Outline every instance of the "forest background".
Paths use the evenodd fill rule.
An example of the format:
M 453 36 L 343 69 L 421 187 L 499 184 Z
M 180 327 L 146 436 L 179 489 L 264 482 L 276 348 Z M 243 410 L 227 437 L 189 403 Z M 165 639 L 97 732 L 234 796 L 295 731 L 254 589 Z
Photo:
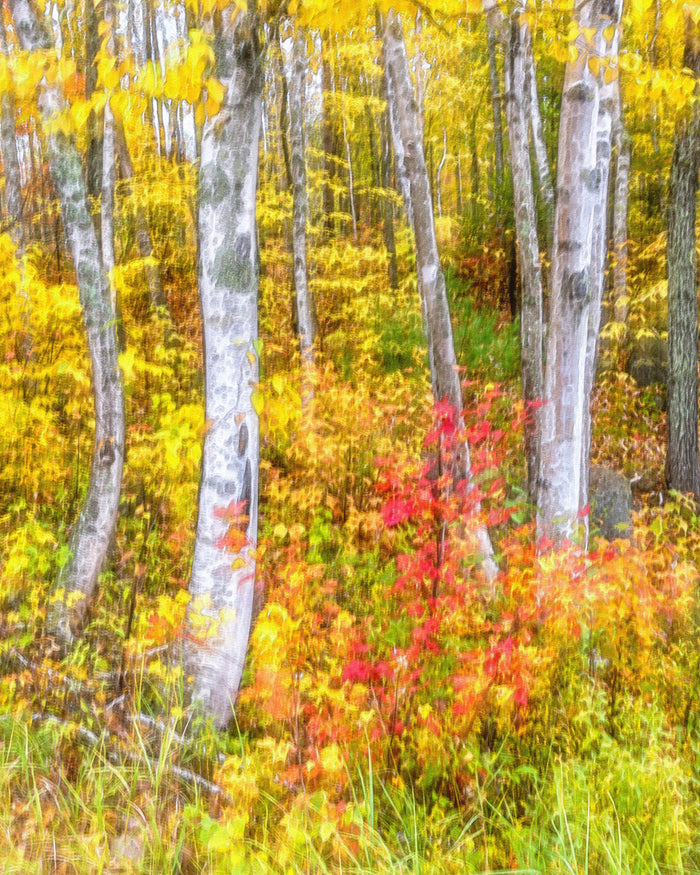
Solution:
M 698 600 L 697 286 L 695 272 L 700 4 L 654 0 L 518 3 L 259 3 L 61 2 L 39 7 L 11 0 L 0 16 L 2 194 L 0 381 L 0 540 L 0 857 L 5 872 L 694 872 L 700 865 Z M 622 497 L 634 485 L 633 519 L 603 536 L 591 462 L 607 468 Z

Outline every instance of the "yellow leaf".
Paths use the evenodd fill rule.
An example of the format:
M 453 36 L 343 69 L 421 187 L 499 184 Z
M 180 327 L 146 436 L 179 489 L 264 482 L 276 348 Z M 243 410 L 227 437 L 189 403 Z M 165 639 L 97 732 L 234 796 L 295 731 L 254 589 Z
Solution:
M 216 79 L 211 77 L 206 80 L 205 84 L 207 91 L 206 111 L 209 116 L 215 115 L 219 110 L 225 94 L 225 87 Z
M 330 772 L 338 772 L 344 770 L 345 763 L 338 744 L 332 744 L 320 750 L 320 756 L 321 764 L 324 770 Z
M 130 382 L 134 380 L 135 372 L 134 366 L 135 356 L 135 349 L 131 348 L 120 354 L 118 358 L 119 363 L 125 382 Z
M 280 523 L 275 526 L 273 533 L 274 537 L 280 540 L 284 539 L 288 532 L 288 528 L 282 523 Z
M 71 58 L 66 58 L 62 57 L 59 62 L 59 72 L 61 77 L 64 81 L 75 75 L 76 69 L 75 61 Z
M 264 398 L 263 394 L 260 390 L 256 389 L 251 393 L 251 403 L 256 413 L 260 416 L 264 408 Z
M 279 395 L 283 394 L 284 387 L 284 380 L 280 374 L 274 374 L 271 380 L 272 385 L 275 391 Z
M 85 127 L 92 108 L 91 103 L 81 100 L 73 103 L 69 109 L 74 128 L 79 131 L 84 129 Z
M 116 59 L 113 57 L 102 57 L 98 62 L 98 82 L 108 91 L 115 89 L 119 84 L 119 73 L 116 67 Z
M 618 77 L 618 69 L 609 65 L 604 69 L 604 80 L 607 85 Z

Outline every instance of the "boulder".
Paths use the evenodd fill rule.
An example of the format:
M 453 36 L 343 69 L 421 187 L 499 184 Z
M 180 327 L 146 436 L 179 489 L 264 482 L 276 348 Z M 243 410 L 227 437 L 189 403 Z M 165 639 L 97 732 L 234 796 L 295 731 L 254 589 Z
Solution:
M 589 482 L 589 501 L 591 508 L 591 526 L 599 531 L 600 535 L 609 540 L 620 538 L 631 538 L 632 532 L 631 518 L 632 502 L 632 492 L 630 482 L 623 474 L 607 467 L 594 465 L 590 467 Z

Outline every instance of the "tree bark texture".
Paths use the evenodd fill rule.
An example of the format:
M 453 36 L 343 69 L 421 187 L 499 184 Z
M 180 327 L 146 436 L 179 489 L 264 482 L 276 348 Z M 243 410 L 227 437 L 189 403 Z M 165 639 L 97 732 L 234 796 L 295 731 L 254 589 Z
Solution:
M 17 147 L 16 130 L 16 110 L 13 94 L 3 91 L 0 95 L 0 146 L 2 154 L 5 183 L 5 192 L 7 215 L 9 225 L 8 230 L 20 256 L 24 247 L 23 202 L 20 169 Z M 4 21 L 0 13 L 0 54 L 7 57 L 8 51 Z
M 415 97 L 411 81 L 401 23 L 396 14 L 391 10 L 386 17 L 384 32 L 384 54 L 387 78 L 393 85 L 390 99 L 394 101 L 395 116 L 405 154 L 405 161 L 412 205 L 416 255 L 417 283 L 421 297 L 424 325 L 426 331 L 433 395 L 436 402 L 446 399 L 455 410 L 456 423 L 462 421 L 462 398 L 453 339 L 452 328 L 444 277 L 441 266 L 435 231 L 434 215 Z M 476 536 L 487 576 L 491 581 L 496 573 L 493 550 L 486 527 L 480 526 Z M 461 470 L 456 472 L 457 479 L 470 479 L 469 449 L 465 441 Z
M 677 123 L 670 181 L 667 254 L 668 291 L 669 378 L 668 383 L 666 480 L 669 488 L 692 493 L 700 499 L 700 469 L 698 443 L 698 333 L 696 240 L 695 230 L 698 178 L 700 125 L 697 106 L 693 105 Z M 700 76 L 700 30 L 688 15 L 686 19 L 686 39 L 684 66 Z
M 262 106 L 262 75 L 255 3 L 248 2 L 248 11 L 232 16 L 233 6 L 225 9 L 215 23 L 216 75 L 227 90 L 220 112 L 205 123 L 202 140 L 199 185 L 199 289 L 204 335 L 206 416 L 209 426 L 204 440 L 195 548 L 189 589 L 191 598 L 187 614 L 184 660 L 187 674 L 193 676 L 193 696 L 201 710 L 221 728 L 229 722 L 241 679 L 250 631 L 255 581 L 258 504 L 259 426 L 253 395 L 258 379 L 257 316 L 259 268 L 255 213 Z
M 330 44 L 330 36 L 327 32 L 323 37 L 321 54 L 323 99 L 322 122 L 322 141 L 324 168 L 323 199 L 324 236 L 329 237 L 335 236 L 335 194 L 334 189 L 337 166 L 334 125 L 330 109 L 330 96 L 333 90 L 331 65 L 328 56 L 328 49 L 323 47 Z
M 116 178 L 115 156 L 114 117 L 108 97 L 103 112 L 102 163 L 101 197 L 100 208 L 101 247 L 103 266 L 108 279 L 113 312 L 117 313 L 116 287 L 114 281 L 115 256 L 114 237 L 114 197 Z M 114 40 L 111 34 L 114 23 L 114 18 L 111 0 L 103 0 L 104 22 L 110 30 L 106 46 L 107 51 L 114 55 Z
M 562 101 L 558 153 L 556 218 L 551 280 L 551 299 L 546 361 L 538 499 L 538 533 L 558 542 L 572 536 L 578 524 L 583 468 L 587 470 L 586 419 L 590 399 L 586 389 L 586 368 L 589 326 L 603 269 L 593 227 L 605 214 L 606 181 L 600 176 L 606 137 L 599 130 L 601 91 L 608 65 L 617 45 L 617 26 L 620 19 L 622 0 L 592 0 L 576 7 L 576 23 L 580 31 L 575 42 L 576 58 L 567 63 Z M 605 31 L 615 25 L 613 39 L 606 39 Z M 608 138 L 607 151 L 609 162 L 610 144 Z
M 86 126 L 86 157 L 85 172 L 88 196 L 96 202 L 100 196 L 102 183 L 102 158 L 103 154 L 102 135 L 99 114 L 91 109 Z M 94 0 L 85 0 L 84 8 L 85 28 L 85 95 L 88 101 L 96 90 L 98 69 L 95 59 L 100 47 L 100 39 L 98 29 L 99 22 Z M 98 239 L 101 232 L 98 227 Z
M 414 221 L 411 189 L 406 162 L 406 157 L 401 128 L 397 112 L 397 106 L 396 85 L 393 80 L 391 68 L 386 59 L 386 42 L 384 39 L 382 49 L 384 64 L 384 80 L 387 104 L 387 111 L 394 156 L 396 176 L 399 190 L 402 196 L 407 222 L 412 229 Z
M 141 202 L 137 201 L 134 210 L 135 232 L 136 242 L 140 257 L 144 260 L 144 268 L 152 307 L 157 310 L 162 310 L 170 317 L 168 302 L 163 287 L 159 264 L 155 258 L 151 233 L 146 215 Z M 115 121 L 114 130 L 114 137 L 116 152 L 119 162 L 121 178 L 132 181 L 134 177 L 134 169 L 123 126 L 120 122 Z
M 629 308 L 629 298 L 627 290 L 628 246 L 628 213 L 631 148 L 630 138 L 626 132 L 622 112 L 622 100 L 619 76 L 615 81 L 613 134 L 616 153 L 613 218 L 613 313 L 615 321 L 627 324 Z
M 539 187 L 539 195 L 542 201 L 545 217 L 545 234 L 547 246 L 547 255 L 551 257 L 554 229 L 555 198 L 540 109 L 536 72 L 531 44 L 526 58 L 529 89 L 526 102 L 530 123 L 530 130 L 537 171 Z M 523 27 L 529 26 L 524 22 Z
M 614 121 L 615 87 L 616 75 L 607 82 L 605 76 L 600 86 L 599 103 L 596 125 L 596 177 L 599 193 L 594 208 L 591 232 L 591 300 L 589 309 L 584 386 L 583 421 L 584 434 L 581 458 L 581 477 L 579 491 L 579 508 L 585 508 L 589 503 L 589 465 L 592 428 L 590 401 L 595 380 L 597 354 L 601 322 L 609 239 L 608 231 L 610 174 Z M 619 32 L 612 39 L 611 57 L 618 52 Z M 589 516 L 585 514 L 584 523 L 587 528 Z M 610 74 L 617 74 L 618 70 L 612 69 Z
M 381 201 L 383 224 L 383 236 L 388 258 L 387 270 L 390 288 L 394 290 L 398 288 L 398 274 L 394 225 L 394 201 L 391 190 L 391 160 L 392 156 L 391 145 L 391 131 L 388 104 L 379 118 L 379 137 L 381 150 L 379 155 L 380 171 L 379 185 L 383 190 Z M 380 96 L 385 102 L 387 99 L 387 89 L 386 76 L 382 76 L 380 82 Z
M 535 199 L 534 195 L 526 110 L 531 89 L 530 78 L 533 72 L 531 38 L 529 27 L 522 17 L 523 9 L 518 3 L 508 23 L 505 53 L 505 104 L 508 132 L 514 203 L 514 215 L 522 293 L 521 304 L 521 375 L 523 400 L 530 405 L 525 425 L 525 444 L 527 460 L 528 492 L 531 500 L 536 501 L 536 486 L 539 470 L 540 409 L 534 404 L 543 398 L 543 287 Z
M 308 281 L 307 250 L 307 230 L 308 198 L 306 172 L 304 115 L 307 66 L 305 34 L 299 27 L 294 39 L 289 87 L 290 142 L 293 206 L 293 268 L 300 350 L 304 385 L 303 400 L 308 401 L 313 393 L 310 370 L 314 363 L 314 346 L 316 335 L 314 304 Z
M 114 535 L 118 511 L 124 453 L 125 427 L 124 401 L 118 361 L 114 314 L 94 228 L 88 208 L 84 178 L 76 147 L 63 133 L 49 130 L 46 141 L 48 158 L 56 190 L 59 196 L 64 227 L 73 257 L 91 358 L 95 414 L 95 442 L 87 497 L 70 539 L 71 558 L 59 573 L 46 620 L 46 629 L 69 642 L 81 624 Z M 29 51 L 51 49 L 52 42 L 28 0 L 13 0 L 10 4 L 16 31 L 22 48 Z M 39 106 L 45 122 L 64 107 L 64 100 L 59 86 L 43 80 L 39 96 Z
M 495 188 L 495 195 L 498 215 L 501 222 L 502 203 L 504 188 L 504 159 L 502 125 L 501 100 L 496 52 L 496 32 L 495 17 L 498 13 L 498 7 L 496 3 L 489 0 L 484 4 L 487 12 L 487 31 L 489 78 L 492 108 L 494 132 Z

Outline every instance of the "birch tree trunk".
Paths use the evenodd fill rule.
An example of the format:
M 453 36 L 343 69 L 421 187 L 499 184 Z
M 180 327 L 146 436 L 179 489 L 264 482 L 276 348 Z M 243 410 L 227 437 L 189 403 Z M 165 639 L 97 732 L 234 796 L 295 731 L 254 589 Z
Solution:
M 396 85 L 393 80 L 391 68 L 386 61 L 386 44 L 384 40 L 382 49 L 384 64 L 384 79 L 386 94 L 388 119 L 393 147 L 396 175 L 400 192 L 402 196 L 407 221 L 412 230 L 414 222 L 411 189 L 406 161 L 406 157 L 402 134 L 397 111 Z
M 668 289 L 669 378 L 668 385 L 666 480 L 669 488 L 692 493 L 700 499 L 700 468 L 698 442 L 698 314 L 697 302 L 696 204 L 700 155 L 700 123 L 697 107 L 694 103 L 677 122 L 671 171 L 667 249 Z M 686 12 L 686 37 L 684 65 L 700 77 L 700 27 L 694 24 L 690 15 Z
M 554 230 L 555 199 L 540 110 L 536 73 L 531 43 L 526 58 L 529 89 L 526 98 L 526 104 L 530 122 L 530 130 L 536 162 L 539 192 L 544 207 L 545 219 L 545 231 L 548 257 L 551 258 Z M 528 27 L 525 22 L 524 27 Z
M 383 221 L 383 235 L 388 257 L 387 268 L 390 288 L 396 290 L 398 286 L 398 274 L 394 225 L 394 201 L 390 193 L 392 172 L 391 171 L 391 131 L 389 115 L 389 108 L 388 103 L 379 118 L 379 126 L 380 152 L 379 156 L 380 170 L 380 186 L 383 190 L 381 205 Z M 387 102 L 387 75 L 381 77 L 380 84 L 380 97 Z M 381 20 L 377 12 L 377 31 L 381 29 Z
M 415 96 L 411 81 L 401 23 L 394 12 L 390 11 L 386 17 L 384 32 L 384 54 L 387 78 L 393 85 L 392 93 L 397 124 L 405 154 L 405 160 L 412 204 L 416 253 L 416 268 L 428 348 L 433 395 L 436 402 L 446 399 L 454 407 L 456 422 L 462 422 L 462 397 L 454 346 L 452 328 L 444 277 L 441 266 L 436 237 L 433 210 Z M 486 527 L 480 526 L 476 534 L 485 572 L 490 582 L 494 578 L 497 570 L 493 557 L 493 550 Z M 456 478 L 470 480 L 470 463 L 468 446 L 465 441 L 460 470 L 455 472 Z
M 599 193 L 594 208 L 591 232 L 591 300 L 589 310 L 584 385 L 583 420 L 584 434 L 581 458 L 581 476 L 579 492 L 579 508 L 585 508 L 589 502 L 589 466 L 592 426 L 590 402 L 595 379 L 597 353 L 601 322 L 609 238 L 608 231 L 608 209 L 610 170 L 612 151 L 616 76 L 606 83 L 605 76 L 600 86 L 599 105 L 596 124 L 596 177 Z M 612 37 L 611 57 L 618 52 L 619 32 Z M 589 516 L 585 514 L 584 523 L 587 532 Z
M 505 105 L 508 133 L 513 190 L 515 227 L 522 292 L 521 305 L 521 375 L 523 400 L 530 405 L 525 425 L 525 446 L 527 459 L 528 493 L 531 501 L 535 502 L 539 469 L 540 409 L 533 404 L 543 398 L 543 288 L 535 200 L 534 196 L 526 111 L 531 91 L 530 78 L 534 69 L 531 57 L 531 37 L 528 24 L 522 17 L 523 7 L 518 3 L 510 17 L 505 55 Z
M 616 155 L 613 222 L 613 313 L 615 321 L 626 324 L 628 319 L 629 301 L 627 290 L 628 244 L 628 211 L 631 152 L 630 138 L 626 132 L 622 112 L 622 102 L 619 76 L 615 81 L 613 132 Z
M 603 268 L 594 234 L 594 225 L 604 216 L 607 181 L 602 179 L 599 158 L 606 146 L 605 137 L 599 130 L 600 101 L 605 72 L 617 46 L 617 26 L 620 19 L 622 0 L 591 0 L 575 8 L 576 23 L 579 34 L 575 39 L 576 58 L 567 63 L 562 101 L 558 153 L 557 198 L 551 284 L 551 300 L 544 389 L 545 404 L 542 410 L 542 432 L 537 525 L 539 533 L 557 542 L 575 535 L 582 491 L 582 469 L 587 470 L 586 418 L 590 399 L 586 389 L 586 369 L 589 327 Z M 613 25 L 615 35 L 607 41 L 605 31 Z M 608 138 L 607 153 L 609 162 L 610 144 Z
M 237 7 L 227 7 L 215 21 L 216 75 L 227 90 L 219 113 L 204 124 L 199 185 L 199 289 L 204 332 L 206 416 L 209 427 L 204 440 L 196 538 L 189 590 L 192 597 L 187 611 L 184 659 L 187 675 L 194 676 L 192 694 L 200 709 L 222 728 L 229 722 L 241 679 L 249 637 L 255 583 L 258 504 L 259 426 L 253 393 L 258 380 L 257 313 L 259 268 L 255 212 L 262 105 L 262 77 L 256 3 L 249 0 L 248 11 L 231 15 Z
M 88 196 L 96 203 L 101 196 L 102 176 L 103 132 L 100 123 L 100 114 L 91 108 L 86 124 L 85 173 Z M 90 101 L 96 89 L 98 69 L 95 59 L 100 49 L 99 20 L 94 0 L 85 0 L 84 7 L 85 51 L 85 98 Z M 99 243 L 100 237 L 99 217 L 95 216 L 97 236 Z
M 348 191 L 353 233 L 353 241 L 357 245 L 358 235 L 358 231 L 357 216 L 355 198 L 354 172 L 351 152 L 350 139 L 348 135 L 345 108 L 341 108 L 341 114 L 343 137 L 346 155 L 346 159 L 348 170 Z
M 442 199 L 441 176 L 447 157 L 447 136 L 446 129 L 443 125 L 442 131 L 443 137 L 443 152 L 436 173 L 436 195 L 438 216 L 442 218 Z
M 321 54 L 323 102 L 322 115 L 322 139 L 324 170 L 323 197 L 323 207 L 324 237 L 333 237 L 335 233 L 335 197 L 334 186 L 337 173 L 337 167 L 334 126 L 329 104 L 332 91 L 332 73 L 330 61 L 328 57 L 328 49 L 323 46 L 330 46 L 330 33 L 323 34 Z
M 103 112 L 102 163 L 101 197 L 100 208 L 101 247 L 103 267 L 108 280 L 113 313 L 118 314 L 116 287 L 114 281 L 115 256 L 114 239 L 114 195 L 116 176 L 115 155 L 114 118 L 108 96 Z M 111 32 L 114 25 L 114 18 L 111 0 L 103 0 L 103 19 L 110 31 L 106 45 L 107 51 L 114 56 L 114 40 Z M 119 338 L 119 325 L 116 332 Z
M 305 85 L 307 69 L 306 46 L 306 37 L 301 28 L 297 28 L 293 46 L 291 71 L 289 87 L 290 144 L 293 205 L 293 267 L 303 384 L 302 403 L 307 404 L 313 395 L 312 370 L 314 363 L 314 344 L 316 337 L 316 329 L 313 300 L 309 287 L 307 263 L 307 230 L 308 198 L 306 174 L 304 117 L 305 97 Z
M 487 14 L 487 28 L 489 80 L 492 108 L 494 133 L 495 186 L 496 190 L 495 194 L 499 224 L 502 219 L 501 215 L 504 184 L 504 162 L 501 101 L 496 53 L 496 19 L 499 15 L 497 2 L 493 0 L 486 0 L 484 7 Z
M 2 153 L 5 183 L 5 191 L 8 225 L 4 230 L 8 230 L 17 250 L 20 257 L 24 247 L 23 203 L 20 168 L 17 148 L 16 129 L 16 111 L 13 93 L 2 91 L 0 95 L 0 146 Z M 0 55 L 7 57 L 8 51 L 4 21 L 0 13 Z
M 71 558 L 60 570 L 46 618 L 46 630 L 69 642 L 81 624 L 114 535 L 118 512 L 124 452 L 125 426 L 123 391 L 118 363 L 114 314 L 94 228 L 88 208 L 82 169 L 74 142 L 56 130 L 47 132 L 47 153 L 55 187 L 59 197 L 65 231 L 73 257 L 91 358 L 95 414 L 95 443 L 87 497 L 70 539 Z M 16 31 L 23 50 L 51 50 L 52 42 L 28 0 L 11 0 L 10 4 Z M 65 105 L 59 85 L 42 80 L 38 100 L 43 119 L 48 120 Z

